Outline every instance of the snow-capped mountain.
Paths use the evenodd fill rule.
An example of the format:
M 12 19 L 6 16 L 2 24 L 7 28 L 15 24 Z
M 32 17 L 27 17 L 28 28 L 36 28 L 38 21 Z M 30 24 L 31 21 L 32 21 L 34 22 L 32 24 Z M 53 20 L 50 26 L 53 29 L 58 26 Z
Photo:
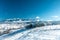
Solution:
M 9 39 L 9 40 L 12 40 L 13 37 L 13 40 L 24 40 L 25 38 L 24 37 L 28 37 L 28 35 L 31 35 L 29 37 L 34 35 L 37 35 L 38 37 L 39 33 L 41 33 L 44 36 L 41 32 L 43 31 L 58 30 L 59 31 L 60 30 L 60 27 L 59 26 L 60 26 L 60 21 L 36 21 L 36 20 L 35 21 L 30 21 L 30 20 L 23 20 L 23 19 L 8 19 L 8 20 L 4 20 L 4 21 L 0 22 L 0 38 L 1 38 L 1 40 L 8 40 Z M 30 38 L 28 38 L 32 40 L 36 40 L 34 39 L 35 36 L 33 37 L 33 39 Z M 37 34 L 32 34 L 35 33 L 34 30 L 38 33 L 38 35 Z M 38 31 L 35 30 L 40 30 L 41 32 L 38 33 Z M 29 40 L 26 38 L 26 40 Z M 48 35 L 50 35 L 49 33 Z M 5 39 L 4 37 L 6 37 Z M 50 40 L 50 38 L 48 38 Z M 38 38 L 40 40 L 41 38 L 40 39 Z M 30 33 L 32 33 L 30 34 Z M 56 34 L 56 35 L 58 35 Z M 19 36 L 19 35 L 21 35 Z M 13 36 L 11 37 L 11 36 Z M 38 28 L 37 27 L 38 27 Z M 33 32 L 32 32 L 33 31 Z M 54 31 L 53 31 L 54 32 Z M 26 34 L 26 35 L 25 34 Z M 16 36 L 17 36 L 17 37 Z M 53 36 L 52 36 L 53 37 Z M 15 37 L 16 37 L 16 38 Z M 45 38 L 45 37 L 44 37 Z M 4 39 L 3 38 L 4 38 Z
M 26 23 L 29 23 L 31 21 L 23 21 L 20 19 L 8 19 L 10 20 L 5 20 L 1 22 L 0 23 L 0 35 L 8 33 L 12 30 L 22 29 L 26 28 L 24 27 L 30 25 Z
M 12 33 L 11 33 L 1 36 L 0 37 L 1 40 L 59 40 L 60 38 L 60 26 L 59 28 L 60 25 L 50 25 L 52 26 L 47 26 L 39 27 L 27 30 L 28 29 L 22 30 L 18 30 Z

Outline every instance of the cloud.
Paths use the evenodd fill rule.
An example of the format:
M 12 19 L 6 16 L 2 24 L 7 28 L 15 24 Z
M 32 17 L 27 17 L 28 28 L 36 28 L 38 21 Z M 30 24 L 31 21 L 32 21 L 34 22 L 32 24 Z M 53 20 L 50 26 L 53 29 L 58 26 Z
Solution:
M 36 16 L 36 18 L 41 18 L 38 16 Z
M 54 21 L 60 21 L 60 16 L 51 16 L 51 19 Z
M 46 20 L 49 21 L 54 21 L 52 20 Z
M 52 18 L 59 18 L 59 16 L 52 16 Z

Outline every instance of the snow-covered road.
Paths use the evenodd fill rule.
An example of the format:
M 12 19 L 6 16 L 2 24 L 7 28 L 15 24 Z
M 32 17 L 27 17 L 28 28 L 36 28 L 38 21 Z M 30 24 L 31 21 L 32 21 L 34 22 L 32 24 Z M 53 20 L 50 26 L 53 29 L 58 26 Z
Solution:
M 12 33 L 7 34 L 0 36 L 0 40 L 60 40 L 60 25 L 50 25 L 52 26 L 47 26 L 39 27 L 31 29 L 27 30 L 29 29 L 26 29 L 18 30 Z

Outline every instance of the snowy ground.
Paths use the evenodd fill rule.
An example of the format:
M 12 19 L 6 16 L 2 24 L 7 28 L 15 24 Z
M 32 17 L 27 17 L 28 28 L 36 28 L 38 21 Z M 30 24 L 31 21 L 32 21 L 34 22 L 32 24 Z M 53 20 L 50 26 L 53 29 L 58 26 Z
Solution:
M 26 30 L 28 29 L 23 30 L 25 29 L 15 31 L 15 32 L 7 34 L 0 36 L 0 40 L 60 40 L 60 25 L 50 25 L 52 26 L 47 26 L 39 27 L 32 29 Z
M 10 32 L 11 31 L 15 31 L 19 29 L 21 29 L 30 24 L 0 24 L 0 35 L 2 35 Z

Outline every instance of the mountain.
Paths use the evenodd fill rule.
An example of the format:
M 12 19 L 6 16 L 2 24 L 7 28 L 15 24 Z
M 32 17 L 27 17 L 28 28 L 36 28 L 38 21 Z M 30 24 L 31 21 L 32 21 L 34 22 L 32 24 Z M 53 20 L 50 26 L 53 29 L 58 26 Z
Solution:
M 10 33 L 12 31 L 13 32 L 14 31 L 24 29 L 22 30 L 27 29 L 32 29 L 37 27 L 41 27 L 53 25 L 60 25 L 60 21 L 35 21 L 37 20 L 33 21 L 29 19 L 17 19 L 13 18 L 15 19 L 10 19 L 4 20 L 0 22 L 0 35 L 2 35 Z
M 28 29 L 22 30 L 18 30 L 12 33 L 11 33 L 4 35 L 0 36 L 0 39 L 3 40 L 59 40 L 60 38 L 60 26 L 59 28 L 60 25 L 50 25 L 52 26 L 47 26 L 39 27 L 27 30 Z

